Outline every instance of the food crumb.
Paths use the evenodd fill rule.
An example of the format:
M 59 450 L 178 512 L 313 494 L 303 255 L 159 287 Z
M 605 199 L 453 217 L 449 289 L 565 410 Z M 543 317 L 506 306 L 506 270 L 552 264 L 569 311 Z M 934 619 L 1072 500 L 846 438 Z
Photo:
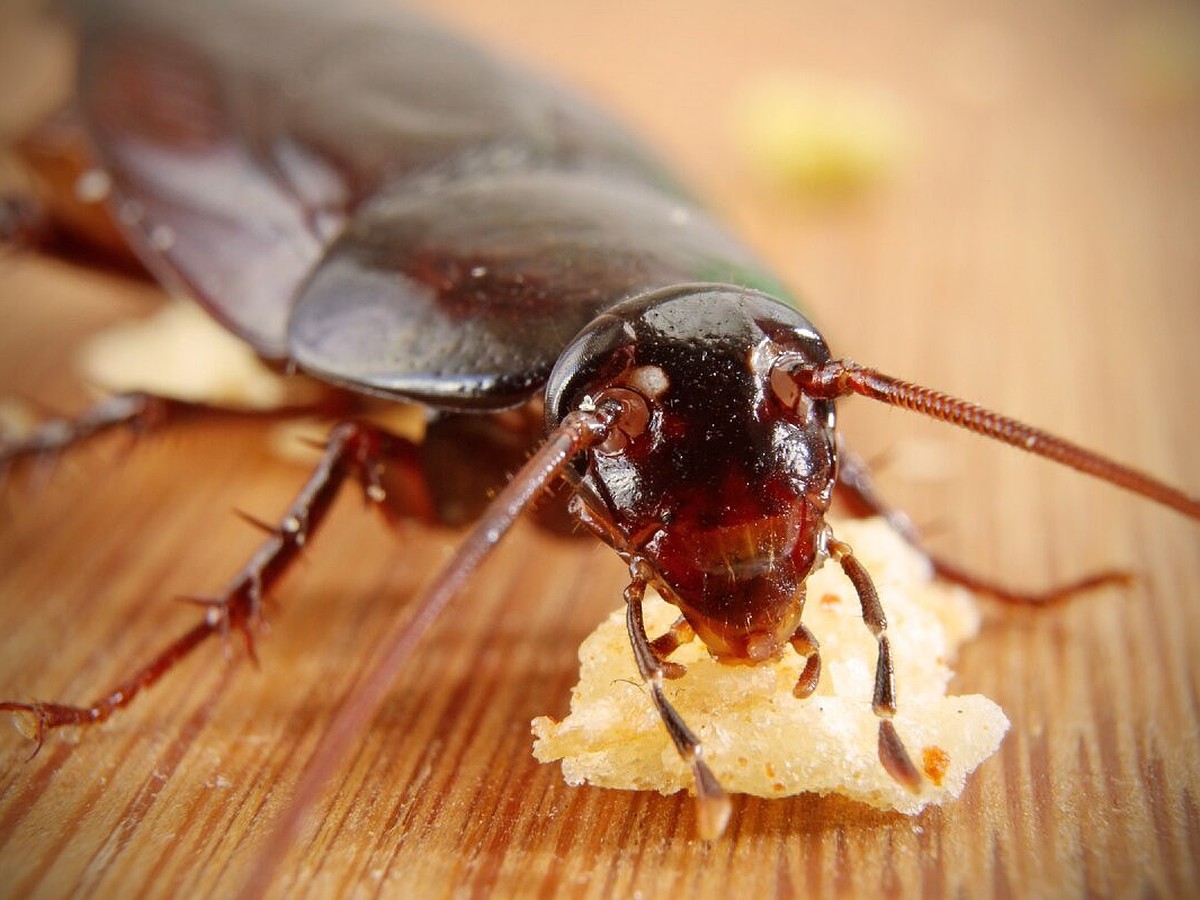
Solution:
M 838 793 L 878 808 L 914 814 L 930 803 L 942 803 L 959 795 L 970 772 L 996 751 L 1009 723 L 997 704 L 979 695 L 946 696 L 952 672 L 944 661 L 953 658 L 959 645 L 978 631 L 980 616 L 966 591 L 934 581 L 928 561 L 905 544 L 882 519 L 833 522 L 833 532 L 850 545 L 875 580 L 888 619 L 894 659 L 899 708 L 893 722 L 928 778 L 915 795 L 888 776 L 877 756 L 878 722 L 871 708 L 877 642 L 863 624 L 857 597 L 837 566 L 827 565 L 807 579 L 810 597 L 838 596 L 839 602 L 809 604 L 804 621 L 820 641 L 825 672 L 815 694 L 805 701 L 791 695 L 805 661 L 788 647 L 778 660 L 756 665 L 723 665 L 713 660 L 698 640 L 682 646 L 669 658 L 688 667 L 685 676 L 666 682 L 668 698 L 702 741 L 705 759 L 728 791 L 769 797 L 805 793 Z M 534 756 L 542 762 L 560 761 L 566 783 L 670 793 L 693 789 L 692 773 L 673 747 L 645 690 L 617 689 L 641 684 L 626 635 L 623 610 L 618 610 L 582 643 L 580 681 L 573 691 L 570 712 L 560 723 L 544 716 L 533 720 Z M 666 631 L 678 613 L 674 607 L 649 594 L 643 607 L 650 637 Z
M 237 409 L 271 409 L 313 401 L 321 389 L 305 377 L 281 375 L 270 370 L 246 343 L 221 327 L 195 303 L 176 299 L 147 318 L 117 325 L 93 335 L 80 349 L 75 362 L 84 381 L 110 392 L 144 391 L 155 395 Z
M 898 102 L 877 91 L 840 84 L 826 83 L 798 73 L 779 73 L 754 80 L 742 91 L 734 112 L 734 134 L 752 174 L 765 185 L 796 197 L 825 200 L 838 199 L 862 193 L 890 175 L 904 154 L 905 130 Z

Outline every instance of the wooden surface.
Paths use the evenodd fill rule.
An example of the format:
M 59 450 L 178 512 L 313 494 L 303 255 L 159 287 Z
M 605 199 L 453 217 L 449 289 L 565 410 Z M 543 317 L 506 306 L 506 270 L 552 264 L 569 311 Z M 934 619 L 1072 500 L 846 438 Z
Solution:
M 455 1 L 441 15 L 590 91 L 647 135 L 807 300 L 837 352 L 996 406 L 1200 490 L 1195 387 L 1200 378 L 1200 88 L 1195 81 L 1197 19 L 1158 4 L 792 3 L 650 3 L 624 14 L 607 7 Z M 1139 572 L 1138 584 L 1038 614 L 989 608 L 983 633 L 963 654 L 954 688 L 996 698 L 1013 722 L 1000 752 L 974 775 L 960 801 L 909 819 L 814 796 L 776 802 L 737 798 L 730 833 L 709 847 L 695 839 L 690 800 L 565 787 L 556 768 L 531 759 L 529 719 L 566 710 L 578 641 L 620 600 L 621 564 L 591 542 L 563 543 L 521 527 L 431 636 L 318 809 L 315 829 L 285 862 L 274 888 L 277 897 L 382 896 L 1166 896 L 1194 895 L 1200 875 L 1200 669 L 1200 528 L 1178 516 L 1046 464 L 861 402 L 843 404 L 844 432 L 862 453 L 888 458 L 883 487 L 955 558 L 1020 585 L 1039 585 L 1116 564 Z M 324 728 L 413 594 L 452 548 L 456 536 L 413 528 L 393 535 L 348 496 L 300 569 L 284 581 L 259 671 L 210 647 L 124 714 L 74 744 L 54 736 L 33 761 L 16 733 L 0 738 L 0 894 L 7 896 L 227 896 L 241 883 Z M 127 448 L 118 440 L 71 458 L 44 484 L 14 478 L 0 500 L 0 695 L 87 700 L 192 621 L 172 596 L 216 591 L 257 540 L 230 508 L 272 518 L 289 502 L 305 471 L 272 456 L 259 425 L 195 426 Z M 746 81 L 778 68 L 887 91 L 905 118 L 909 147 L 890 181 L 848 205 L 804 205 L 762 190 L 737 163 L 726 117 Z M 153 289 L 36 258 L 0 260 L 0 390 L 71 411 L 86 398 L 71 369 L 71 348 L 97 327 L 153 308 Z

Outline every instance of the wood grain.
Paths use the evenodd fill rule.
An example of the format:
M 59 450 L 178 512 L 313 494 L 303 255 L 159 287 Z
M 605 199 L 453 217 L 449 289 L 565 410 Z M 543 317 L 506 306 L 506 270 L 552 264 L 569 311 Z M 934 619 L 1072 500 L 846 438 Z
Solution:
M 774 2 L 644 4 L 637 10 L 452 0 L 438 14 L 589 91 L 642 130 L 804 296 L 839 354 L 981 400 L 1194 489 L 1200 487 L 1195 386 L 1200 380 L 1200 101 L 1190 7 L 1077 0 L 1033 6 L 921 0 L 901 5 Z M 1050 466 L 861 401 L 842 405 L 845 433 L 860 452 L 894 459 L 881 475 L 886 492 L 934 534 L 938 550 L 1018 585 L 1039 585 L 1117 564 L 1139 573 L 1137 584 L 1041 613 L 989 608 L 984 633 L 965 651 L 955 688 L 996 698 L 1014 722 L 999 754 L 976 772 L 960 801 L 912 818 L 880 814 L 835 798 L 737 799 L 730 833 L 709 847 L 695 839 L 690 799 L 571 788 L 530 756 L 529 719 L 565 712 L 579 640 L 620 600 L 621 566 L 610 552 L 520 528 L 432 635 L 318 808 L 309 835 L 286 860 L 272 890 L 278 896 L 1185 896 L 1200 882 L 1200 669 L 1200 532 L 1195 523 Z M 379 640 L 453 546 L 456 535 L 412 528 L 391 534 L 350 496 L 279 593 L 260 669 L 202 652 L 127 712 L 75 743 L 53 737 L 34 760 L 16 735 L 0 739 L 0 894 L 7 896 L 229 896 L 243 880 L 329 720 L 379 650 Z M 171 597 L 217 590 L 256 544 L 231 507 L 269 518 L 284 508 L 305 472 L 272 456 L 258 425 L 193 426 L 128 447 L 118 440 L 70 458 L 48 479 L 13 478 L 0 497 L 0 694 L 88 700 L 192 620 Z M 802 205 L 764 191 L 738 164 L 726 118 L 738 90 L 755 76 L 779 69 L 887 90 L 906 119 L 910 145 L 891 181 L 849 205 Z M 147 312 L 158 300 L 152 288 L 34 257 L 0 259 L 0 390 L 70 411 L 86 400 L 69 361 L 80 339 L 106 323 Z M 1176 60 L 1175 74 L 1156 66 L 1155 48 Z

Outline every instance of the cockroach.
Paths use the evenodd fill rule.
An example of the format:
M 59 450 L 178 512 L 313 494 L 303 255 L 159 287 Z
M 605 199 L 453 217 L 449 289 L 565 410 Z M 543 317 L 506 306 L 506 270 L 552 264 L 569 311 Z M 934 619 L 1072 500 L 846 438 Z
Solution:
M 100 0 L 73 5 L 81 41 L 74 113 L 113 220 L 133 254 L 159 281 L 192 297 L 266 359 L 348 393 L 420 404 L 432 411 L 425 445 L 352 418 L 333 426 L 316 469 L 257 550 L 193 628 L 92 704 L 0 702 L 27 724 L 38 745 L 54 728 L 103 722 L 213 635 L 240 632 L 251 652 L 263 598 L 314 535 L 342 484 L 357 480 L 369 500 L 401 515 L 434 523 L 476 518 L 452 559 L 416 601 L 412 616 L 354 700 L 341 710 L 293 805 L 302 812 L 430 627 L 519 515 L 550 489 L 563 487 L 572 517 L 614 549 L 628 565 L 627 626 L 637 666 L 671 740 L 693 771 L 701 834 L 718 837 L 729 817 L 729 799 L 704 761 L 702 744 L 666 698 L 663 679 L 684 674 L 668 657 L 678 642 L 699 638 L 717 659 L 758 664 L 792 646 L 808 659 L 795 693 L 811 695 L 820 677 L 819 641 L 802 622 L 807 575 L 832 560 L 852 583 L 878 650 L 873 697 L 880 763 L 899 782 L 917 791 L 922 779 L 892 721 L 897 705 L 887 621 L 869 573 L 825 521 L 836 491 L 917 538 L 873 492 L 864 466 L 837 442 L 836 401 L 854 394 L 911 410 L 1069 466 L 1200 520 L 1200 501 L 1145 474 L 988 409 L 839 358 L 769 270 L 693 201 L 664 166 L 615 123 L 567 92 L 405 13 L 360 2 L 226 0 L 201 6 L 156 0 Z M 116 427 L 144 425 L 188 408 L 177 402 L 136 395 L 111 398 L 73 422 L 53 422 L 3 449 L 3 464 L 51 453 Z M 464 490 L 431 476 L 438 455 L 487 456 L 479 444 L 511 442 L 509 409 L 540 410 L 545 426 L 537 449 L 499 491 L 501 464 L 464 508 Z M 680 610 L 669 634 L 651 640 L 642 622 L 641 599 L 652 586 Z M 934 558 L 941 575 L 1013 599 L 1021 598 Z M 1120 578 L 1107 573 L 1051 593 L 1063 595 Z M 278 832 L 276 851 L 300 819 L 296 811 Z M 336 60 L 338 78 L 315 77 Z

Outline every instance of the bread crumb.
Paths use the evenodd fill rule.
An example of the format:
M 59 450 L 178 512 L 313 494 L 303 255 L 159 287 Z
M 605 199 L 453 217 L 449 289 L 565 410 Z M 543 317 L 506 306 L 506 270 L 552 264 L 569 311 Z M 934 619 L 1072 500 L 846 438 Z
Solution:
M 796 73 L 782 73 L 753 80 L 741 93 L 734 115 L 734 134 L 753 175 L 769 187 L 806 198 L 833 199 L 861 193 L 889 177 L 905 154 L 906 130 L 898 103 L 883 93 L 836 83 L 827 83 Z
M 170 302 L 148 318 L 120 324 L 92 336 L 78 351 L 77 365 L 83 379 L 109 392 L 143 391 L 156 395 L 228 408 L 266 410 L 312 402 L 321 390 L 305 377 L 287 377 L 270 370 L 249 345 L 218 324 L 195 303 L 179 300 Z
M 683 678 L 666 681 L 667 696 L 702 742 L 706 761 L 728 791 L 772 798 L 803 793 L 838 793 L 876 807 L 914 814 L 930 803 L 942 803 L 959 795 L 968 774 L 997 749 L 1009 723 L 997 704 L 980 695 L 946 696 L 952 672 L 947 664 L 961 643 L 978 632 L 980 618 L 966 591 L 934 581 L 927 560 L 909 547 L 880 519 L 833 522 L 834 534 L 851 545 L 875 580 L 887 615 L 894 656 L 898 704 L 895 727 L 927 777 L 919 794 L 911 793 L 886 774 L 877 754 L 878 720 L 870 709 L 877 643 L 862 622 L 858 599 L 837 565 L 828 564 L 808 578 L 809 602 L 804 621 L 820 641 L 824 670 L 817 693 L 802 701 L 791 694 L 804 662 L 790 648 L 776 661 L 753 666 L 717 664 L 697 640 L 680 648 L 669 658 L 688 667 Z M 545 716 L 533 720 L 534 756 L 541 762 L 561 761 L 566 783 L 669 793 L 692 788 L 692 773 L 673 747 L 638 675 L 625 629 L 624 610 L 616 611 L 582 643 L 580 681 L 573 691 L 568 715 L 559 723 Z M 645 603 L 646 628 L 652 638 L 666 630 L 678 612 L 654 594 Z

